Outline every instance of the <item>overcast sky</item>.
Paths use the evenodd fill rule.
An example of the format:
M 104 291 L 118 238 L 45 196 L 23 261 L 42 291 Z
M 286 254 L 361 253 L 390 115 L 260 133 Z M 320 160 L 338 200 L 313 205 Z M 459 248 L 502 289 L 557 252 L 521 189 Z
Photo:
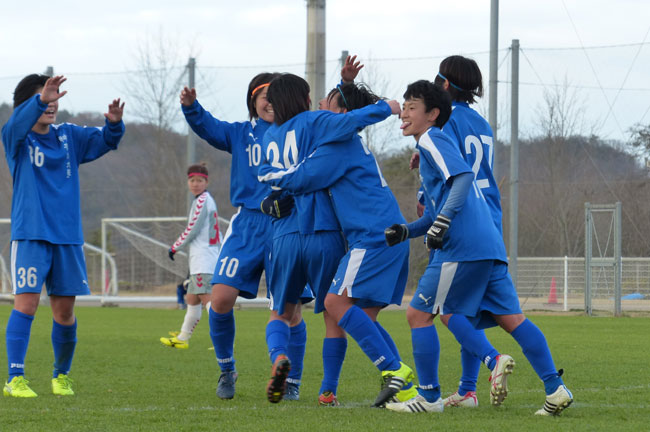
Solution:
M 249 79 L 260 71 L 289 71 L 303 75 L 306 46 L 306 4 L 305 0 L 246 1 L 196 0 L 189 2 L 158 0 L 86 2 L 64 0 L 55 3 L 40 1 L 4 2 L 0 30 L 0 101 L 10 102 L 15 85 L 26 73 L 43 72 L 48 64 L 69 78 L 64 88 L 70 92 L 61 102 L 61 108 L 73 111 L 103 111 L 111 98 L 121 96 L 127 101 L 126 121 L 129 117 L 129 100 L 123 89 L 128 72 L 138 68 L 135 51 L 154 36 L 162 34 L 177 45 L 178 72 L 192 54 L 198 59 L 197 91 L 202 104 L 224 120 L 234 121 L 246 119 L 245 94 Z M 519 39 L 523 51 L 520 57 L 520 130 L 524 136 L 536 133 L 543 90 L 567 80 L 585 115 L 584 133 L 598 125 L 597 133 L 604 138 L 625 139 L 629 128 L 639 122 L 650 123 L 650 35 L 650 0 L 557 0 L 539 1 L 501 0 L 499 13 L 499 99 L 500 135 L 509 140 L 510 94 L 510 58 L 507 51 L 512 39 Z M 380 0 L 327 0 L 327 88 L 337 83 L 341 50 L 357 53 L 367 64 L 365 78 L 378 91 L 400 100 L 407 83 L 423 78 L 433 79 L 440 60 L 451 54 L 466 54 L 478 60 L 488 87 L 490 1 Z M 486 113 L 487 96 L 478 109 Z

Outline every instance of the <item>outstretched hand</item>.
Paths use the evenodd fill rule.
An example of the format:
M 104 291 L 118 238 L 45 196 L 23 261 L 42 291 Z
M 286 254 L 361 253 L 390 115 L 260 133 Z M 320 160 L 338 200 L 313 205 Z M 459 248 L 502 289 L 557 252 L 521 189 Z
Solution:
M 399 102 L 395 100 L 389 100 L 385 101 L 387 102 L 391 109 L 391 114 L 396 115 L 400 115 L 401 113 L 401 106 Z
M 59 86 L 68 79 L 61 75 L 60 75 L 58 76 L 50 77 L 45 83 L 41 91 L 40 97 L 42 103 L 48 104 L 57 100 L 64 96 L 68 91 L 59 92 Z
M 190 89 L 189 87 L 185 86 L 181 92 L 180 97 L 180 103 L 184 106 L 188 107 L 192 105 L 197 98 L 195 87 Z
M 123 112 L 125 103 L 123 101 L 120 105 L 120 98 L 113 100 L 111 104 L 108 105 L 108 112 L 104 114 L 105 118 L 111 123 L 117 123 L 121 121 L 123 116 Z
M 359 72 L 364 66 L 363 64 L 360 64 L 360 61 L 356 61 L 357 56 L 356 55 L 352 56 L 347 56 L 345 63 L 341 70 L 341 78 L 344 83 L 354 82 Z

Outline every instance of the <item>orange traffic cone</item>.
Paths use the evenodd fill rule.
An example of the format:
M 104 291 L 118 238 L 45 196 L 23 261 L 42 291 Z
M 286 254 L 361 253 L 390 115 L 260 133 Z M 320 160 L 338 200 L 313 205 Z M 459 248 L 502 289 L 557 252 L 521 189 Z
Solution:
M 557 304 L 557 300 L 556 283 L 555 277 L 552 277 L 548 299 L 548 304 Z

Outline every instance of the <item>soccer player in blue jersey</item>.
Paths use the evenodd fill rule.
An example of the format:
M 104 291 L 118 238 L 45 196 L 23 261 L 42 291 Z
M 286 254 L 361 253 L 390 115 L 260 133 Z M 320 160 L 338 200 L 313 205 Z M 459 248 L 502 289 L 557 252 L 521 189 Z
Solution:
M 256 298 L 262 271 L 266 270 L 267 288 L 270 284 L 270 254 L 272 230 L 270 217 L 260 212 L 260 202 L 271 192 L 270 187 L 257 181 L 257 170 L 262 158 L 262 137 L 273 121 L 273 110 L 266 97 L 269 83 L 278 74 L 260 73 L 249 82 L 246 99 L 250 121 L 231 123 L 216 119 L 198 103 L 195 89 L 183 88 L 180 97 L 182 110 L 188 123 L 194 132 L 214 147 L 232 154 L 230 196 L 232 205 L 239 209 L 232 218 L 224 239 L 212 280 L 211 309 L 209 314 L 210 334 L 221 371 L 216 392 L 219 398 L 230 399 L 234 397 L 237 377 L 234 354 L 235 322 L 233 310 L 237 297 Z M 296 315 L 296 321 L 291 323 L 291 349 L 303 354 L 306 341 L 306 329 L 301 315 Z M 295 360 L 302 357 L 298 354 L 294 354 Z
M 482 96 L 483 92 L 481 71 L 474 60 L 460 56 L 450 56 L 442 61 L 434 82 L 448 92 L 452 100 L 452 112 L 442 131 L 456 142 L 463 157 L 473 171 L 477 185 L 481 189 L 489 208 L 496 227 L 502 233 L 502 214 L 499 189 L 493 175 L 493 134 L 488 122 L 469 106 Z M 476 393 L 476 386 L 481 360 L 470 353 L 468 349 L 461 347 L 462 374 L 458 390 L 444 400 L 445 406 L 468 407 L 478 407 L 478 399 Z M 490 376 L 490 403 L 495 406 L 499 406 L 508 394 L 507 379 L 514 366 L 514 360 L 506 353 L 496 359 L 497 364 Z M 464 317 L 458 316 L 446 322 L 451 322 L 450 330 L 455 334 L 464 330 L 469 331 L 469 324 Z M 433 222 L 427 217 L 406 226 L 406 230 L 418 230 L 419 225 L 427 228 Z M 419 153 L 415 152 L 410 165 L 411 170 L 419 166 Z M 475 338 L 480 338 L 485 344 L 489 344 L 482 330 L 476 330 Z M 395 227 L 399 232 L 402 227 Z
M 404 290 L 408 268 L 408 244 L 394 251 L 385 245 L 382 224 L 394 217 L 403 219 L 396 201 L 382 176 L 375 158 L 358 136 L 357 131 L 365 126 L 400 110 L 395 101 L 386 102 L 382 101 L 362 109 L 341 114 L 323 111 L 311 112 L 306 111 L 308 105 L 293 93 L 291 84 L 301 79 L 290 74 L 286 74 L 274 81 L 269 96 L 277 116 L 281 108 L 287 121 L 287 135 L 294 135 L 298 146 L 306 145 L 315 149 L 311 155 L 298 164 L 287 168 L 270 164 L 261 165 L 259 179 L 296 194 L 305 194 L 328 188 L 333 203 L 333 207 L 347 241 L 349 250 L 341 261 L 325 299 L 325 308 L 344 330 L 352 336 L 376 367 L 381 371 L 385 384 L 373 404 L 380 406 L 397 394 L 412 377 L 412 369 L 400 362 L 397 350 L 388 333 L 375 324 L 378 312 L 388 304 L 399 304 Z
M 273 238 L 270 285 L 271 305 L 276 314 L 272 314 L 266 328 L 266 337 L 272 368 L 272 376 L 267 385 L 267 399 L 273 403 L 280 402 L 285 392 L 285 385 L 295 384 L 289 376 L 293 359 L 289 354 L 290 324 L 300 307 L 300 297 L 306 284 L 312 288 L 316 297 L 315 314 L 323 311 L 324 297 L 338 267 L 338 263 L 345 253 L 345 246 L 340 227 L 333 210 L 328 194 L 323 190 L 312 193 L 297 195 L 292 198 L 296 206 L 287 212 L 274 205 L 270 211 L 265 211 L 268 204 L 268 198 L 262 204 L 262 210 L 278 217 L 273 220 Z M 311 152 L 310 143 L 296 140 L 295 122 L 286 117 L 285 103 L 274 107 L 274 123 L 266 132 L 263 142 L 264 164 L 287 168 L 296 164 Z M 290 92 L 296 102 L 301 103 L 300 110 L 309 110 L 309 86 L 302 78 L 282 76 L 270 84 L 268 96 L 270 101 L 272 92 Z M 270 197 L 292 196 L 276 190 Z M 331 325 L 326 318 L 327 331 L 331 331 Z
M 62 76 L 48 77 L 43 75 L 33 74 L 21 79 L 14 92 L 14 110 L 8 122 L 2 127 L 2 139 L 10 172 L 13 178 L 11 266 L 14 306 L 6 326 L 6 344 L 9 378 L 3 389 L 4 396 L 21 397 L 37 397 L 24 376 L 24 367 L 32 323 L 38 307 L 42 286 L 45 282 L 53 316 L 51 339 L 55 358 L 52 385 L 54 395 L 67 396 L 74 395 L 69 374 L 77 340 L 77 322 L 74 312 L 75 296 L 89 294 L 83 247 L 78 169 L 80 164 L 90 162 L 117 148 L 125 129 L 122 119 L 124 105 L 118 98 L 109 103 L 105 126 L 98 128 L 82 127 L 67 123 L 55 125 L 59 101 L 67 92 L 58 90 L 67 79 Z
M 500 232 L 493 222 L 490 210 L 469 166 L 462 156 L 457 144 L 440 130 L 451 113 L 450 98 L 444 90 L 428 81 L 421 80 L 409 85 L 406 92 L 401 127 L 405 136 L 414 136 L 420 155 L 420 169 L 427 211 L 436 218 L 426 234 L 427 247 L 437 250 L 419 282 L 415 295 L 407 311 L 407 318 L 412 331 L 413 352 L 420 384 L 419 395 L 409 401 L 387 404 L 387 409 L 404 412 L 442 412 L 444 408 L 438 380 L 439 344 L 433 320 L 439 313 L 442 321 L 452 319 L 456 316 L 465 316 L 474 327 L 479 329 L 498 325 L 511 334 L 518 343 L 545 386 L 547 396 L 545 406 L 535 414 L 557 415 L 573 401 L 572 395 L 564 385 L 560 373 L 556 370 L 544 335 L 520 310 L 517 295 L 507 270 L 506 252 Z M 476 332 L 471 328 L 466 331 L 458 330 L 454 333 L 464 348 L 471 350 L 493 370 L 496 365 L 497 351 L 483 340 L 476 338 Z

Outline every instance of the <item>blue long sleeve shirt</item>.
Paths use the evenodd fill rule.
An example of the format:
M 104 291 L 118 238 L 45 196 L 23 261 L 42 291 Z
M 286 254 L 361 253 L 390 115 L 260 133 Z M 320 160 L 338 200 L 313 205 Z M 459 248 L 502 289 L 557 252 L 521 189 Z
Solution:
M 125 129 L 124 122 L 112 123 L 106 121 L 105 127 L 82 127 L 67 123 L 50 126 L 48 133 L 39 134 L 31 130 L 48 106 L 40 100 L 40 95 L 35 95 L 14 109 L 9 121 L 2 127 L 2 139 L 13 184 L 11 220 L 12 240 L 41 240 L 56 244 L 83 244 L 78 166 L 92 161 L 117 148 Z

